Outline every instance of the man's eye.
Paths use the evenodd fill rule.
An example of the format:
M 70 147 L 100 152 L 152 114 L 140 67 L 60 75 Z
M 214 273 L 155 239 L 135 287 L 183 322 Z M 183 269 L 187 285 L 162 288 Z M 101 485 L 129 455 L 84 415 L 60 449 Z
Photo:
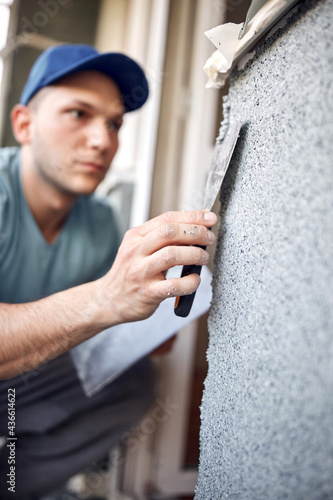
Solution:
M 71 113 L 72 117 L 77 119 L 84 118 L 85 116 L 85 112 L 81 110 L 77 109 L 72 109 L 74 110 L 70 110 L 70 115 Z
M 115 120 L 111 120 L 107 122 L 108 127 L 110 131 L 114 131 L 118 132 L 120 130 L 122 123 L 123 122 L 113 121 Z

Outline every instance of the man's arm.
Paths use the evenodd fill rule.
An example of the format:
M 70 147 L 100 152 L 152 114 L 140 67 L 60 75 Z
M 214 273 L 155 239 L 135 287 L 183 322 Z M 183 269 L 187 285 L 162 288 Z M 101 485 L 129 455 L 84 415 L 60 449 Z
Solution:
M 170 212 L 149 221 L 142 225 L 127 232 L 120 247 L 114 263 L 109 272 L 98 280 L 60 292 L 38 301 L 24 304 L 0 304 L 0 378 L 9 378 L 31 369 L 61 354 L 103 330 L 117 324 L 145 319 L 153 313 L 164 299 L 194 292 L 200 283 L 200 278 L 196 275 L 166 280 L 164 271 L 176 265 L 196 264 L 203 265 L 208 262 L 208 252 L 191 245 L 208 245 L 213 242 L 214 234 L 206 228 L 216 224 L 217 216 L 209 212 Z

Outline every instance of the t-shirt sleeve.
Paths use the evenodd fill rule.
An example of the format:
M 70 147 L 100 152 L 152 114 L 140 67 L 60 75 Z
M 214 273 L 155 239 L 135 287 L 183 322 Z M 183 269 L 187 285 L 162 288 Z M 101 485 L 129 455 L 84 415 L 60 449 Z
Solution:
M 10 198 L 10 194 L 6 185 L 2 178 L 0 176 L 0 267 L 3 265 L 8 249 L 10 242 L 10 228 L 12 223 L 12 219 L 11 206 L 12 204 Z
M 13 233 L 15 229 L 15 220 L 17 209 L 15 206 L 15 199 L 16 193 L 15 188 L 13 185 L 13 171 L 14 171 L 18 161 L 18 148 L 2 148 L 0 151 L 0 270 L 3 269 L 10 251 L 14 245 L 14 240 Z
M 93 231 L 94 251 L 95 261 L 98 265 L 91 279 L 98 279 L 108 272 L 112 266 L 121 243 L 120 231 L 116 213 L 110 204 L 108 200 L 99 201 L 99 202 L 95 204 L 93 211 L 90 211 L 91 223 L 93 226 Z
M 121 241 L 120 235 L 119 226 L 115 212 L 111 206 L 109 206 L 108 219 L 108 246 L 109 250 L 105 265 L 101 272 L 101 276 L 108 272 L 112 265 L 116 257 Z

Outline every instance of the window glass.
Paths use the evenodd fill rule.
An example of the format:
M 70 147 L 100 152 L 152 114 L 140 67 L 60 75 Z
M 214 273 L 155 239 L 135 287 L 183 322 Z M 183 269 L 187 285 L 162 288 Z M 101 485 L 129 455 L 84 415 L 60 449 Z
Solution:
M 8 28 L 9 24 L 10 12 L 10 5 L 12 4 L 12 0 L 8 0 L 6 1 L 0 1 L 0 52 L 5 47 L 7 39 Z M 3 68 L 3 60 L 0 54 L 0 85 L 1 83 Z

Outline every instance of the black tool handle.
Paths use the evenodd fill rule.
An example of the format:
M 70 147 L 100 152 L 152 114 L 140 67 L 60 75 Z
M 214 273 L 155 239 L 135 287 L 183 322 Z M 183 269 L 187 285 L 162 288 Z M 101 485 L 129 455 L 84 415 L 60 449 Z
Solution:
M 183 317 L 187 317 L 191 309 L 195 296 L 196 292 L 191 293 L 193 294 L 178 296 L 175 302 L 174 311 L 177 316 Z M 182 270 L 181 277 L 187 276 L 194 273 L 198 274 L 200 277 L 202 266 L 196 265 L 184 265 Z M 205 250 L 207 246 L 194 245 Z

